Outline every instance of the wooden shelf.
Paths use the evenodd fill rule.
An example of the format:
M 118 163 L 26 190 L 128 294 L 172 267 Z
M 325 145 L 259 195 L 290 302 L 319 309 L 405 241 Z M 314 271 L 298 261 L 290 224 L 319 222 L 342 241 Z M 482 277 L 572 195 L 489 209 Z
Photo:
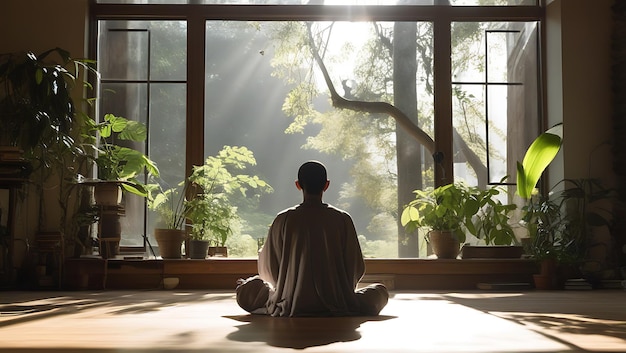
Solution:
M 202 260 L 183 259 L 179 260 L 132 260 L 88 258 L 68 259 L 66 265 L 66 289 L 95 289 L 99 288 L 116 289 L 156 289 L 161 287 L 162 278 L 175 277 L 179 279 L 178 289 L 234 289 L 238 278 L 245 278 L 257 273 L 257 264 L 255 259 L 243 259 L 221 258 Z M 397 290 L 443 289 L 447 290 L 476 289 L 477 283 L 499 283 L 503 282 L 532 283 L 532 274 L 537 273 L 534 261 L 521 259 L 475 259 L 453 260 L 421 259 L 366 259 L 366 275 L 363 282 L 383 282 Z

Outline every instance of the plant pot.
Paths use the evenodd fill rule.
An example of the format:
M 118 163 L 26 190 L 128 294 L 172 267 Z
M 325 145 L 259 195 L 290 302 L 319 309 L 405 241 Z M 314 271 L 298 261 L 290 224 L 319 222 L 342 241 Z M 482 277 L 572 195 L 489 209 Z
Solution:
M 496 258 L 500 259 L 505 258 L 521 258 L 523 251 L 523 246 L 511 246 L 489 245 L 482 246 L 470 245 L 464 245 L 461 250 L 461 256 L 463 259 L 484 258 Z
M 208 255 L 214 257 L 228 257 L 228 251 L 226 246 L 210 246 L 208 250 Z
M 205 240 L 197 240 L 193 239 L 189 241 L 189 250 L 187 255 L 192 259 L 205 259 L 208 253 L 209 242 Z
M 440 259 L 455 259 L 459 253 L 460 244 L 458 239 L 451 231 L 447 231 L 431 230 L 428 235 L 429 241 L 433 249 L 434 254 Z
M 533 277 L 535 288 L 535 289 L 542 290 L 553 290 L 557 288 L 556 283 L 556 276 L 538 274 L 534 274 Z
M 95 204 L 101 206 L 115 206 L 120 204 L 122 199 L 122 190 L 120 186 L 119 182 L 115 181 L 104 181 L 102 182 L 94 183 L 94 196 Z
M 186 236 L 185 230 L 173 229 L 154 229 L 154 235 L 159 247 L 160 254 L 163 259 L 180 259 L 182 255 L 181 248 L 182 243 Z

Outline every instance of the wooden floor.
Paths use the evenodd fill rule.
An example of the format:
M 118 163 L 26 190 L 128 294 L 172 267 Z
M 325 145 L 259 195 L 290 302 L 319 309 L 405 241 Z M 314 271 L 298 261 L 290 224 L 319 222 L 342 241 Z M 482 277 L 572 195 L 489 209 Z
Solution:
M 117 352 L 287 352 L 296 350 L 308 352 L 378 352 L 382 353 L 423 352 L 626 352 L 626 290 L 567 291 L 533 291 L 510 293 L 474 291 L 454 292 L 393 292 L 391 300 L 379 317 L 345 318 L 274 318 L 248 315 L 237 306 L 232 291 L 163 290 L 156 291 L 4 292 L 0 292 L 0 352 Z

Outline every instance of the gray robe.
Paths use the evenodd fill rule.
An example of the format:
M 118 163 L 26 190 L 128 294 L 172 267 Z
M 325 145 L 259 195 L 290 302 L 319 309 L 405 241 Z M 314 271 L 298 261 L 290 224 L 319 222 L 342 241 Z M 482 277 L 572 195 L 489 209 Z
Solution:
M 357 315 L 361 308 L 354 289 L 366 270 L 354 225 L 349 214 L 332 206 L 318 202 L 306 202 L 295 207 L 285 210 L 278 215 L 271 226 L 265 243 L 259 255 L 258 267 L 260 277 L 273 286 L 267 305 L 268 315 L 280 316 Z

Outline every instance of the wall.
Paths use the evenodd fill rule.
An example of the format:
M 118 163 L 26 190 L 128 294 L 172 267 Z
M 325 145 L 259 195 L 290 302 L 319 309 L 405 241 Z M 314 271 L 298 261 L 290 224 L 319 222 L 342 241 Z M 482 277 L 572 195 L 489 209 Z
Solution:
M 88 50 L 87 43 L 88 5 L 90 0 L 2 0 L 0 15 L 0 33 L 4 33 L 0 42 L 0 53 L 27 51 L 39 53 L 51 48 L 60 47 L 70 52 L 73 57 L 80 58 L 86 57 Z M 38 220 L 39 195 L 34 195 L 34 188 L 29 188 L 27 199 L 20 203 L 21 207 L 17 208 L 16 237 L 21 238 L 33 238 L 37 230 Z M 54 184 L 47 188 L 45 209 L 45 218 L 42 218 L 41 231 L 58 231 L 58 222 L 59 216 Z M 21 261 L 19 249 L 18 250 L 16 262 Z M 76 93 L 76 99 L 80 98 L 80 88 Z
M 614 180 L 611 163 L 610 146 L 606 143 L 612 138 L 610 64 L 611 10 L 612 0 L 554 0 L 548 4 L 546 17 L 547 45 L 547 118 L 550 126 L 558 122 L 564 122 L 564 146 L 561 155 L 550 170 L 550 186 L 564 177 L 569 178 L 598 177 L 611 186 Z

